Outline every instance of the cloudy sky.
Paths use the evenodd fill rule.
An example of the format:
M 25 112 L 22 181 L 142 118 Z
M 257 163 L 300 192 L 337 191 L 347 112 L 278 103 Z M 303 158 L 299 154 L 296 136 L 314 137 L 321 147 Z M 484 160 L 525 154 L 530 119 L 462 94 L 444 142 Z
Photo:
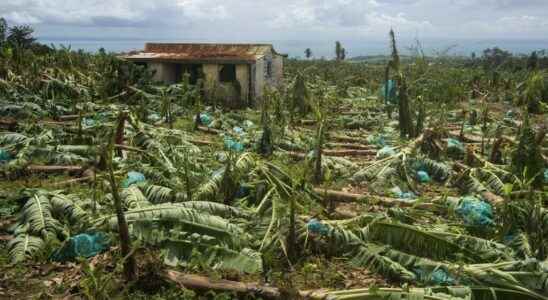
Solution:
M 535 40 L 534 48 L 544 41 L 548 49 L 548 0 L 292 0 L 85 0 L 0 0 L 0 15 L 13 24 L 29 24 L 34 26 L 39 37 L 44 41 L 93 41 L 101 43 L 143 40 L 247 42 L 273 42 L 290 53 L 306 45 L 317 48 L 316 54 L 324 55 L 326 45 L 332 45 L 335 40 L 341 40 L 351 53 L 357 54 L 362 44 L 386 41 L 388 31 L 392 26 L 401 40 L 410 41 L 417 38 L 423 41 L 436 41 L 440 45 L 447 45 L 463 40 L 503 40 L 514 45 L 527 41 Z

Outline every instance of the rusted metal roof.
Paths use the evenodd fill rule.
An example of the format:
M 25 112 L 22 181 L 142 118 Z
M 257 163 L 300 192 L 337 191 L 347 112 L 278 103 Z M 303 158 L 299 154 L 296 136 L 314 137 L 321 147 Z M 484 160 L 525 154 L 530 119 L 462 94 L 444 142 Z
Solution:
M 209 44 L 187 43 L 146 43 L 144 51 L 124 56 L 123 58 L 133 61 L 177 61 L 201 63 L 205 63 L 209 62 L 216 63 L 252 63 L 270 52 L 276 55 L 278 55 L 274 50 L 272 45 L 268 44 Z

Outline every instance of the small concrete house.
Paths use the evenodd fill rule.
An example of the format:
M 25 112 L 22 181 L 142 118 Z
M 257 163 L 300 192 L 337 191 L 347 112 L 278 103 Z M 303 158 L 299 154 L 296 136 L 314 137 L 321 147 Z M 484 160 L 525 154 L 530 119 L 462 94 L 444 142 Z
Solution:
M 236 86 L 235 82 L 239 83 L 239 96 L 242 101 L 251 104 L 261 98 L 265 87 L 270 87 L 274 88 L 281 84 L 283 75 L 283 56 L 277 53 L 271 44 L 210 44 L 188 43 L 146 43 L 144 51 L 123 56 L 126 60 L 145 65 L 154 71 L 154 79 L 170 84 L 180 82 L 186 72 L 190 75 L 190 82 L 195 84 L 199 78 L 203 79 L 206 92 L 210 92 L 214 89 L 232 89 Z

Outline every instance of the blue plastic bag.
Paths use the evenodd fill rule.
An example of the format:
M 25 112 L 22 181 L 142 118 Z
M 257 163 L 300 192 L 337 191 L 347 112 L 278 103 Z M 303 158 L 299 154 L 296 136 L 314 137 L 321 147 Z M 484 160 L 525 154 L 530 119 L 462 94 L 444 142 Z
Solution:
M 548 184 L 548 168 L 545 168 L 544 173 L 544 182 Z
M 125 188 L 127 188 L 133 184 L 146 181 L 144 174 L 134 171 L 130 171 L 129 173 L 128 171 L 127 177 L 122 183 L 122 187 Z
M 386 145 L 386 141 L 384 135 L 379 134 L 375 134 L 373 135 L 369 135 L 366 140 L 369 144 L 374 145 L 381 147 L 387 146 Z
M 102 232 L 98 232 L 91 234 L 79 234 L 70 238 L 62 247 L 54 252 L 51 257 L 52 260 L 62 262 L 67 261 L 71 261 L 78 257 L 88 258 L 96 255 L 108 249 L 110 242 L 108 235 Z
M 459 141 L 455 139 L 451 138 L 450 137 L 447 141 L 447 148 L 448 152 L 458 154 L 463 154 L 465 151 L 464 145 Z
M 393 194 L 396 197 L 400 199 L 405 199 L 412 200 L 417 198 L 415 194 L 412 192 L 404 192 L 399 188 L 401 187 L 396 186 L 390 190 Z
M 208 125 L 212 122 L 212 118 L 209 114 L 205 113 L 201 113 L 200 116 L 200 120 L 202 124 L 207 126 Z
M 431 181 L 429 174 L 425 171 L 420 170 L 422 171 L 417 171 L 416 176 L 417 180 L 421 183 L 427 183 Z
M 385 84 L 382 85 L 379 91 L 380 96 L 384 101 L 385 104 L 390 105 L 395 105 L 399 103 L 399 99 L 397 93 L 397 88 L 396 81 L 392 80 L 388 80 Z
M 443 285 L 454 285 L 456 282 L 454 278 L 443 268 L 437 268 L 431 273 L 419 267 L 412 269 L 417 276 L 420 281 L 428 284 Z
M 153 122 L 157 122 L 161 120 L 163 118 L 157 113 L 153 113 L 148 116 L 148 119 Z
M 236 199 L 240 199 L 245 197 L 249 195 L 250 193 L 250 189 L 249 187 L 244 185 L 240 185 L 240 186 L 237 191 L 235 197 Z
M 245 134 L 244 130 L 240 127 L 237 126 L 233 128 L 233 131 L 237 134 L 241 135 Z
M 96 125 L 96 120 L 92 118 L 87 118 L 87 117 L 82 119 L 82 126 L 86 128 L 88 127 L 92 127 Z
M 460 199 L 458 205 L 456 209 L 456 213 L 461 217 L 466 225 L 473 226 L 489 226 L 494 225 L 492 208 L 490 204 L 476 198 L 472 196 L 465 196 Z
M 323 236 L 327 235 L 329 230 L 327 225 L 324 224 L 314 218 L 310 219 L 306 226 L 307 226 L 308 231 L 309 231 L 314 234 L 325 235 Z
M 6 149 L 0 148 L 0 163 L 7 162 L 13 159 L 13 158 L 10 152 L 9 153 Z
M 227 150 L 230 150 L 238 152 L 242 152 L 244 149 L 244 148 L 243 144 L 237 141 L 236 141 L 230 137 L 225 137 L 224 141 L 224 145 Z
M 377 158 L 380 159 L 392 156 L 396 154 L 396 153 L 393 147 L 387 146 L 385 146 L 377 152 Z

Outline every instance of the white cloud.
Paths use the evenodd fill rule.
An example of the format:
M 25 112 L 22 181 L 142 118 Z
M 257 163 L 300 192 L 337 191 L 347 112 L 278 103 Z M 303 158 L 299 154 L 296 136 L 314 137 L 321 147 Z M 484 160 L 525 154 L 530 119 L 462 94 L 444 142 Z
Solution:
M 408 32 L 415 33 L 418 31 L 432 30 L 434 27 L 430 21 L 413 19 L 402 12 L 393 13 L 385 12 L 384 7 L 378 2 L 374 0 L 367 1 L 351 0 L 334 0 L 328 1 L 308 0 L 304 0 L 293 4 L 279 11 L 268 23 L 271 28 L 276 29 L 309 30 L 316 30 L 318 33 L 336 30 L 342 31 L 352 29 L 356 35 L 368 34 L 383 35 L 392 27 L 402 32 Z
M 133 22 L 143 20 L 146 16 L 146 11 L 152 7 L 147 2 L 124 0 L 111 1 L 101 0 L 88 0 L 70 1 L 52 0 L 48 1 L 38 0 L 16 0 L 9 3 L 4 3 L 0 4 L 0 11 L 5 11 L 18 14 L 22 18 L 11 18 L 14 23 L 36 23 L 59 24 L 82 25 L 91 25 L 95 24 L 97 19 L 102 20 L 106 19 Z M 10 19 L 11 15 L 8 12 L 5 19 Z
M 385 14 L 373 12 L 367 15 L 368 24 L 365 30 L 368 32 L 377 32 L 382 31 L 386 32 L 388 28 L 392 28 L 399 33 L 410 33 L 412 34 L 420 32 L 421 33 L 434 30 L 434 26 L 429 21 L 425 20 L 413 20 L 408 18 L 405 14 L 401 12 L 393 16 Z
M 4 16 L 8 22 L 11 22 L 19 24 L 35 24 L 40 23 L 40 19 L 37 18 L 31 15 L 27 12 L 25 11 L 21 12 L 17 11 L 13 11 Z
M 511 29 L 523 31 L 538 29 L 541 30 L 548 30 L 548 20 L 546 19 L 528 15 L 524 15 L 520 16 L 514 16 L 502 17 L 495 23 L 502 26 L 506 29 Z
M 199 20 L 207 20 L 226 19 L 229 15 L 227 10 L 225 6 L 219 1 L 197 0 L 178 0 L 176 5 L 183 9 L 184 14 L 188 17 L 192 19 Z

